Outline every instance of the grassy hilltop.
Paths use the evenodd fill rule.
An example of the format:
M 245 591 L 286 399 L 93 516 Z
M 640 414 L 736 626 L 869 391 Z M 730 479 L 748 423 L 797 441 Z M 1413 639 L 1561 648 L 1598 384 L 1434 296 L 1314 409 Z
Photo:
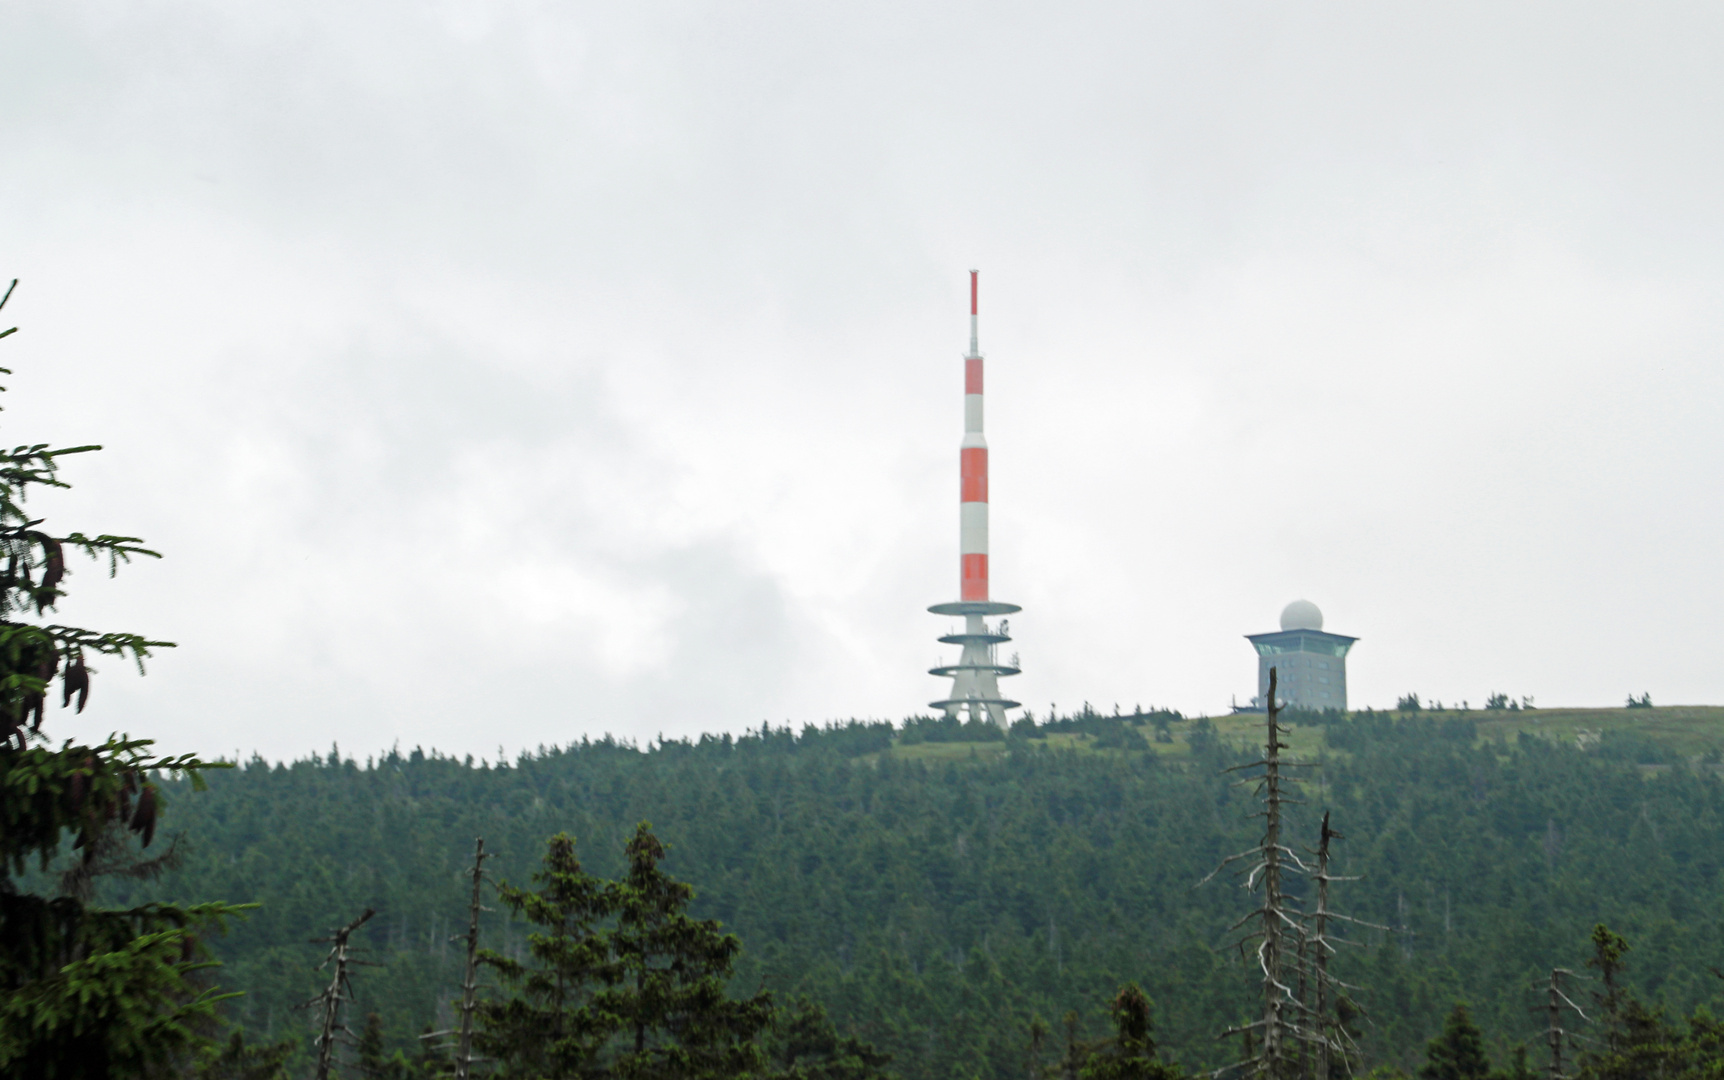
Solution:
M 1346 714 L 1348 719 L 1372 716 L 1470 722 L 1477 728 L 1476 744 L 1507 743 L 1525 735 L 1583 749 L 1620 747 L 1647 768 L 1666 768 L 1679 763 L 1716 764 L 1724 759 L 1724 706 L 1657 706 L 1641 708 L 1546 708 L 1483 710 L 1362 711 Z M 1168 718 L 1164 724 L 1168 741 L 1156 741 L 1156 721 L 1124 715 L 1122 726 L 1142 737 L 1146 746 L 1133 740 L 1129 748 L 1098 734 L 1075 731 L 1050 731 L 1041 737 L 1049 748 L 1104 754 L 1146 750 L 1171 761 L 1190 758 L 1192 735 L 1207 722 L 1224 745 L 1243 748 L 1262 743 L 1263 714 L 1241 713 L 1214 717 Z M 1007 741 L 905 742 L 899 738 L 886 753 L 905 760 L 956 761 L 1006 752 Z M 1329 745 L 1321 718 L 1289 713 L 1291 754 L 1314 759 L 1337 750 Z

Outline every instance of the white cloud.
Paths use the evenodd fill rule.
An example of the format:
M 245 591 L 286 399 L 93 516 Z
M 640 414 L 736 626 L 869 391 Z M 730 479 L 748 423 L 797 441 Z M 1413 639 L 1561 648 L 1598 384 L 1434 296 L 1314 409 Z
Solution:
M 998 594 L 1018 602 L 1023 700 L 1218 707 L 1253 684 L 1243 634 L 1268 627 L 1285 601 L 1307 595 L 1360 644 L 1351 669 L 1356 702 L 1533 693 L 1544 703 L 1720 699 L 1709 634 L 1722 592 L 1714 564 L 1720 269 L 1719 16 L 1707 9 L 1153 5 L 659 6 L 365 3 L 23 5 L 0 43 L 7 169 L 0 173 L 0 270 L 25 279 L 11 306 L 9 435 L 109 445 L 69 471 L 78 489 L 42 500 L 56 523 L 140 532 L 170 556 L 106 583 L 82 568 L 66 618 L 153 631 L 183 643 L 142 681 L 105 669 L 83 725 L 158 733 L 173 747 L 293 754 L 337 740 L 355 750 L 396 740 L 483 753 L 610 730 L 636 737 L 855 715 L 901 716 L 935 697 L 938 620 L 921 609 L 952 592 L 964 270 L 983 268 Z

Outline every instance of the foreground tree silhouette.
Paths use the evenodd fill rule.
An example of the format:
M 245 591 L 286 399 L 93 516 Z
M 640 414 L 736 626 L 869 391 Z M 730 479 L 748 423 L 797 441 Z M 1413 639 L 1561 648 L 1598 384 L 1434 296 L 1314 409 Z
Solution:
M 1283 887 L 1289 877 L 1310 872 L 1283 837 L 1286 807 L 1294 801 L 1283 787 L 1301 782 L 1283 769 L 1305 767 L 1283 759 L 1285 727 L 1280 723 L 1281 704 L 1278 694 L 1278 668 L 1270 667 L 1268 675 L 1263 758 L 1226 770 L 1248 774 L 1240 783 L 1255 786 L 1258 801 L 1263 807 L 1264 831 L 1256 846 L 1226 858 L 1204 879 L 1204 883 L 1235 862 L 1244 862 L 1244 888 L 1261 894 L 1262 902 L 1229 930 L 1249 927 L 1238 945 L 1242 953 L 1250 943 L 1261 975 L 1261 1017 L 1230 1029 L 1222 1035 L 1243 1034 L 1245 1052 L 1237 1066 L 1264 1080 L 1284 1080 L 1296 1071 L 1297 1050 L 1317 1039 L 1307 1021 L 1305 1005 L 1292 987 L 1303 967 L 1295 958 L 1301 932 L 1301 911 Z
M 775 1022 L 770 1075 L 785 1080 L 888 1080 L 892 1075 L 887 1069 L 892 1057 L 853 1037 L 841 1036 L 822 1005 L 803 997 L 788 1011 L 779 1015 Z
M 1724 1075 L 1724 1027 L 1702 1008 L 1689 1018 L 1686 1032 L 1668 1023 L 1662 1010 L 1645 1005 L 1623 985 L 1629 942 L 1600 923 L 1592 932 L 1593 955 L 1587 965 L 1597 971 L 1601 988 L 1593 994 L 1602 1035 L 1580 1058 L 1578 1076 L 1582 1080 L 1645 1080 L 1662 1077 L 1671 1080 L 1713 1080 Z
M 290 1039 L 271 1044 L 247 1044 L 243 1032 L 235 1030 L 231 1034 L 228 1042 L 216 1052 L 208 1054 L 200 1061 L 195 1075 L 197 1080 L 288 1080 L 287 1063 L 294 1051 L 296 1040 Z
M 1112 1044 L 1095 1050 L 1079 1073 L 1080 1080 L 1176 1080 L 1184 1074 L 1179 1068 L 1159 1061 L 1152 1032 L 1151 1002 L 1134 982 L 1122 988 L 1115 997 L 1110 1009 L 1116 1032 Z
M 197 1052 L 208 1046 L 218 995 L 205 985 L 200 933 L 218 927 L 235 906 L 148 904 L 122 911 L 92 905 L 96 879 L 107 873 L 149 878 L 172 862 L 171 855 L 143 860 L 139 852 L 153 841 L 162 800 L 150 776 L 157 770 L 189 774 L 198 787 L 205 764 L 192 755 L 161 757 L 150 752 L 151 741 L 115 735 L 92 745 L 67 740 L 54 750 L 42 728 L 51 685 L 59 681 L 61 706 L 83 711 L 90 695 L 93 657 L 107 655 L 141 664 L 155 650 L 172 644 L 129 633 L 103 632 L 42 621 L 65 593 L 68 554 L 79 552 L 108 563 L 110 575 L 133 556 L 158 557 L 136 537 L 75 532 L 57 536 L 24 509 L 32 489 L 69 487 L 57 475 L 62 458 L 101 449 L 93 445 L 56 449 L 33 443 L 0 453 L 0 1073 L 10 1077 L 84 1078 L 185 1074 Z M 74 864 L 60 876 L 58 896 L 23 890 L 18 880 L 32 861 L 45 870 L 71 835 Z
M 1465 1003 L 1457 1003 L 1447 1017 L 1441 1034 L 1426 1045 L 1426 1063 L 1418 1072 L 1419 1080 L 1487 1080 L 1491 1075 L 1489 1061 L 1485 1051 L 1482 1033 L 1473 1021 Z
M 480 950 L 477 962 L 495 971 L 514 996 L 502 1002 L 479 1002 L 473 1011 L 478 1028 L 473 1041 L 478 1052 L 494 1061 L 497 1077 L 543 1077 L 550 1080 L 591 1075 L 596 1070 L 599 1052 L 617 1026 L 616 1017 L 594 1010 L 592 1002 L 601 972 L 609 958 L 609 944 L 602 925 L 616 904 L 607 883 L 586 873 L 576 856 L 574 839 L 564 832 L 549 839 L 541 870 L 533 875 L 537 892 L 499 883 L 498 898 L 509 912 L 543 928 L 527 937 L 531 966 L 491 950 Z
M 534 892 L 500 883 L 497 893 L 506 908 L 544 929 L 529 936 L 530 965 L 488 950 L 480 958 L 514 993 L 508 1000 L 477 1005 L 475 1047 L 494 1062 L 498 1077 L 603 1077 L 691 1080 L 745 1076 L 761 1071 L 766 1063 L 759 1039 L 774 1017 L 770 994 L 732 1000 L 725 991 L 741 943 L 712 922 L 687 915 L 694 890 L 661 870 L 665 849 L 644 822 L 626 846 L 629 868 L 623 881 L 608 882 L 588 874 L 576 858 L 574 840 L 564 833 L 550 839 Z
M 743 999 L 730 999 L 725 988 L 741 946 L 736 936 L 722 933 L 716 921 L 693 919 L 686 910 L 694 895 L 692 887 L 667 875 L 660 866 L 666 850 L 644 821 L 627 845 L 628 872 L 610 892 L 618 919 L 610 940 L 611 960 L 603 973 L 607 987 L 596 996 L 595 1006 L 620 1020 L 621 1051 L 611 1064 L 615 1075 L 622 1078 L 676 1078 L 680 1080 L 741 1076 L 760 1070 L 765 1060 L 758 1038 L 774 1017 L 770 993 Z

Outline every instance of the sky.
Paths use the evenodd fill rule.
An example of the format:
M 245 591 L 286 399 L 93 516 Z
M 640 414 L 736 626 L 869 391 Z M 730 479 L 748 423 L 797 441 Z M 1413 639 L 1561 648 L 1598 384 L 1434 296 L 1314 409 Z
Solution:
M 987 355 L 994 598 L 1023 605 L 1011 622 L 1024 673 L 1006 684 L 1030 709 L 1155 705 L 1215 714 L 1255 692 L 1255 657 L 1241 635 L 1272 630 L 1289 600 L 1314 600 L 1332 631 L 1360 637 L 1348 661 L 1353 706 L 1531 696 L 1540 706 L 1724 703 L 1719 647 L 1724 373 L 1724 9 L 1711 4 L 706 2 L 12 0 L 0 16 L 0 275 L 22 281 L 1 315 L 9 379 L 0 439 L 105 446 L 67 465 L 73 488 L 32 502 L 54 528 L 143 536 L 164 555 L 120 570 L 76 563 L 60 621 L 174 640 L 141 677 L 114 660 L 100 665 L 88 712 L 53 716 L 54 738 L 150 735 L 166 750 L 280 758 L 416 747 L 488 757 L 610 733 L 635 740 L 916 713 L 940 695 L 946 621 L 924 609 L 957 594 L 957 487 L 968 269 L 981 270 L 981 346 Z

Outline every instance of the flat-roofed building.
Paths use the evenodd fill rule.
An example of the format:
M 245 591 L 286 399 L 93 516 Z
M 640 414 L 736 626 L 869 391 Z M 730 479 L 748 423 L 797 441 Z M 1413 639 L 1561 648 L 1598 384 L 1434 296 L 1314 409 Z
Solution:
M 1266 706 L 1270 668 L 1277 668 L 1277 696 L 1284 707 L 1317 711 L 1330 709 L 1347 710 L 1346 655 L 1358 638 L 1324 632 L 1322 612 L 1310 601 L 1298 600 L 1286 606 L 1280 617 L 1281 631 L 1246 636 L 1258 653 L 1258 689 L 1252 705 L 1259 709 Z

